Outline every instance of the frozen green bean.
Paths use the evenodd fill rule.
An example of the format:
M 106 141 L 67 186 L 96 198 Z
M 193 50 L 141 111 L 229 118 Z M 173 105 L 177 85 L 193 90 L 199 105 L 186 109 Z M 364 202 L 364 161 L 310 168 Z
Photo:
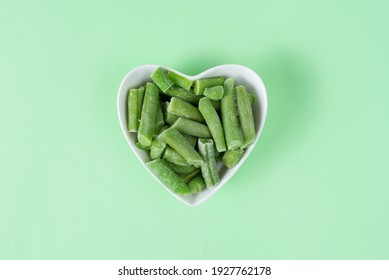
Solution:
M 244 150 L 242 149 L 238 149 L 234 150 L 230 150 L 226 151 L 222 159 L 222 161 L 225 166 L 229 168 L 231 168 L 235 167 L 238 162 L 240 161 L 244 154 Z
M 196 95 L 203 95 L 205 88 L 221 85 L 223 85 L 224 79 L 223 77 L 212 77 L 214 78 L 209 78 L 199 79 L 194 82 L 194 91 Z
M 214 150 L 214 144 L 212 139 L 202 138 L 201 137 L 198 141 L 198 149 L 201 156 L 203 158 L 204 164 L 201 165 L 201 172 L 206 184 L 207 188 L 212 188 L 218 184 L 220 180 L 217 167 L 216 164 L 216 160 Z
M 202 174 L 198 174 L 191 180 L 187 184 L 190 189 L 192 193 L 197 193 L 203 190 L 205 186 L 206 185 L 203 177 Z
M 220 154 L 216 155 L 216 159 L 220 161 L 222 161 L 223 155 L 224 157 L 225 152 L 221 152 L 223 153 L 218 153 Z
M 211 100 L 211 102 L 216 111 L 220 112 L 221 108 L 221 100 L 215 101 L 217 100 Z
M 240 148 L 245 148 L 254 142 L 255 138 L 255 130 L 254 119 L 252 109 L 247 92 L 244 86 L 238 86 L 235 88 L 236 92 L 236 96 L 239 120 L 242 131 L 243 137 L 243 143 Z
M 223 129 L 220 119 L 217 113 L 210 100 L 206 97 L 205 97 L 200 100 L 199 105 L 199 109 L 204 118 L 209 129 L 215 142 L 216 148 L 219 152 L 222 152 L 226 150 L 226 146 L 225 141 Z
M 175 84 L 183 88 L 188 91 L 189 91 L 193 83 L 193 81 L 183 76 L 178 74 L 178 73 L 172 71 L 168 71 L 168 76 L 174 83 Z
M 204 122 L 204 119 L 198 108 L 178 98 L 173 97 L 171 100 L 167 109 L 167 111 L 175 115 L 187 118 L 196 121 L 200 122 Z
M 167 101 L 161 103 L 162 109 L 164 116 L 165 122 L 170 125 L 174 123 L 179 117 L 169 112 L 168 111 L 167 109 L 169 105 L 169 102 Z
M 186 183 L 187 183 L 198 174 L 199 174 L 201 170 L 199 169 L 201 168 L 197 168 L 196 170 L 188 174 L 178 174 L 181 179 Z
M 161 157 L 166 147 L 166 143 L 161 140 L 158 138 L 154 138 L 151 145 L 150 154 L 150 158 L 153 160 Z
M 177 194 L 186 195 L 191 193 L 191 190 L 189 188 L 178 175 L 177 175 L 168 167 L 163 163 L 161 159 L 157 159 L 146 163 L 146 164 L 153 174 L 168 188 L 173 192 Z
M 137 132 L 139 128 L 139 122 L 141 117 L 141 113 L 144 94 L 144 88 L 143 86 L 138 89 L 130 89 L 128 93 L 127 107 L 128 111 L 128 131 L 131 132 Z
M 255 100 L 255 95 L 253 93 L 249 93 L 248 91 L 248 95 L 250 103 L 253 108 Z
M 186 161 L 180 154 L 171 147 L 170 146 L 166 146 L 165 150 L 162 156 L 163 159 L 167 161 L 176 165 L 183 166 L 191 166 L 191 164 Z
M 166 160 L 163 160 L 164 164 L 166 165 L 172 170 L 176 173 L 183 174 L 189 174 L 193 172 L 199 168 L 192 166 L 194 165 L 184 166 L 175 164 Z
M 205 137 L 203 138 L 211 137 L 211 133 L 206 125 L 189 119 L 181 117 L 179 117 L 172 125 L 171 127 L 173 127 L 181 133 L 191 135 L 197 137 Z
M 159 103 L 159 90 L 154 84 L 148 83 L 146 85 L 146 89 L 142 108 L 141 117 L 138 134 L 138 141 L 144 146 L 150 146 L 152 141 L 153 136 L 155 129 L 155 121 L 158 107 Z
M 224 94 L 224 90 L 222 85 L 218 85 L 220 86 L 208 87 L 210 88 L 205 88 L 204 92 L 204 96 L 208 97 L 209 99 L 217 101 L 222 99 Z
M 146 150 L 150 150 L 151 148 L 151 144 L 150 146 L 146 146 L 142 145 L 139 141 L 135 144 L 139 149 Z
M 157 109 L 155 123 L 155 127 L 154 136 L 157 136 L 160 132 L 162 128 L 165 124 L 164 116 L 162 110 L 160 102 L 159 104 L 158 102 Z
M 173 82 L 168 76 L 166 71 L 160 67 L 158 67 L 151 75 L 151 77 L 154 83 L 164 92 L 165 92 L 174 84 Z
M 243 142 L 242 136 L 241 134 L 238 120 L 234 95 L 234 78 L 227 78 L 224 83 L 224 96 L 221 101 L 221 115 L 223 127 L 225 135 L 226 145 L 227 143 L 228 150 L 235 149 L 241 146 Z
M 171 147 L 169 146 L 167 146 L 164 152 L 162 157 L 166 160 L 177 165 L 182 166 L 190 166 L 190 164 L 176 151 Z M 184 135 L 184 136 L 192 146 L 193 147 L 195 146 L 197 142 L 197 138 L 193 136 L 185 134 Z M 185 173 L 183 172 L 178 172 L 181 173 Z
M 186 102 L 196 105 L 198 104 L 199 100 L 201 97 L 194 94 L 195 93 L 191 90 L 188 91 L 180 87 L 176 86 L 173 86 L 167 90 L 165 94 L 171 97 L 175 97 L 180 99 Z
M 162 132 L 158 137 L 163 141 L 169 145 L 175 150 L 189 163 L 195 166 L 202 165 L 204 162 L 201 157 L 193 147 L 189 141 L 179 132 L 174 128 L 170 127 Z
M 193 147 L 196 145 L 198 137 L 192 136 L 193 135 L 183 134 L 184 136 L 192 146 Z

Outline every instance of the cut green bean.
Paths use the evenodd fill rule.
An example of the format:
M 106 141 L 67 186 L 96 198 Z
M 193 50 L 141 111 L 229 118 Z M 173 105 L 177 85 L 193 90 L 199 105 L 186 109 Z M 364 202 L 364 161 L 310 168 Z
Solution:
M 169 128 L 171 126 L 168 125 L 166 125 L 162 127 L 160 131 L 160 133 Z
M 144 88 L 143 86 L 138 89 L 130 89 L 128 93 L 128 98 L 127 102 L 128 110 L 128 131 L 131 132 L 137 132 L 139 128 L 139 122 L 141 117 L 141 113 L 144 94 Z
M 168 146 L 167 146 L 164 152 L 162 157 L 166 160 L 177 165 L 182 166 L 189 166 L 192 164 L 190 164 L 175 150 L 172 147 Z M 193 147 L 195 146 L 197 142 L 197 138 L 193 136 L 185 134 L 184 136 L 192 146 Z M 184 172 L 179 172 L 182 173 Z
M 203 138 L 211 137 L 211 133 L 206 125 L 189 119 L 181 117 L 179 117 L 172 125 L 171 127 L 173 127 L 181 133 L 191 135 L 197 137 L 205 137 Z
M 220 154 L 216 155 L 216 159 L 220 161 L 222 161 L 222 159 L 224 155 L 226 152 L 221 152 L 223 153 L 218 153 Z
M 206 97 L 205 97 L 200 100 L 199 105 L 199 109 L 204 118 L 209 129 L 215 142 L 216 148 L 219 152 L 222 152 L 226 150 L 226 146 L 224 136 L 223 128 L 219 117 L 217 113 L 210 100 Z
M 186 166 L 178 165 L 166 160 L 163 160 L 164 164 L 166 165 L 172 170 L 176 173 L 183 174 L 189 174 L 193 172 L 199 168 L 193 166 L 193 165 Z
M 224 83 L 224 96 L 221 102 L 221 115 L 223 127 L 224 130 L 226 143 L 229 150 L 235 149 L 241 146 L 243 142 L 242 136 L 240 130 L 235 102 L 234 91 L 234 78 L 227 78 Z
M 138 107 L 138 89 L 130 89 L 128 92 L 127 108 L 128 116 L 128 131 L 130 132 L 134 132 L 138 131 L 139 124 L 138 117 L 138 111 L 140 111 Z
M 146 150 L 150 150 L 151 149 L 151 145 L 149 146 L 143 146 L 139 141 L 135 144 L 139 149 Z
M 216 101 L 217 100 L 211 100 L 211 102 L 216 111 L 220 112 L 221 108 L 221 102 L 220 100 Z
M 197 193 L 203 190 L 205 186 L 206 185 L 203 177 L 202 174 L 198 174 L 191 180 L 187 184 L 190 189 L 192 193 Z
M 201 170 L 199 169 L 201 168 L 197 168 L 196 170 L 191 173 L 187 174 L 178 174 L 181 179 L 186 183 L 187 183 L 198 174 L 199 174 Z
M 168 167 L 163 163 L 161 159 L 157 159 L 146 163 L 146 164 L 153 174 L 168 188 L 173 192 L 177 194 L 186 195 L 191 193 L 191 190 L 189 188 L 178 175 L 177 175 Z
M 158 107 L 159 103 L 159 91 L 157 87 L 153 84 L 147 82 L 143 105 L 142 108 L 141 117 L 138 134 L 138 141 L 144 146 L 150 146 L 152 141 L 153 135 L 155 131 L 155 121 Z
M 194 136 L 186 134 L 183 134 L 184 136 L 192 146 L 193 147 L 196 145 L 197 141 L 198 138 Z
M 165 92 L 174 84 L 173 82 L 168 76 L 166 71 L 160 67 L 158 67 L 151 75 L 151 77 L 154 83 L 164 92 Z
M 214 144 L 212 139 L 200 138 L 198 141 L 198 149 L 200 154 L 203 159 L 204 163 L 201 167 L 201 172 L 206 184 L 207 188 L 212 188 L 218 184 L 220 180 L 216 164 L 216 160 L 214 150 Z
M 161 106 L 160 102 L 159 104 L 158 102 L 157 109 L 155 123 L 155 127 L 154 136 L 157 136 L 160 132 L 162 128 L 165 124 L 164 117 Z
M 248 91 L 248 95 L 250 103 L 253 108 L 255 100 L 255 95 L 253 93 L 249 93 Z
M 183 88 L 188 91 L 189 91 L 193 83 L 193 81 L 181 75 L 177 74 L 177 73 L 172 71 L 168 71 L 168 76 L 174 83 L 175 84 Z
M 222 85 L 218 85 L 220 86 L 208 87 L 210 88 L 205 88 L 204 92 L 204 96 L 208 97 L 209 99 L 217 101 L 222 99 L 224 94 L 224 90 Z
M 238 86 L 234 89 L 236 90 L 236 94 L 238 113 L 239 120 L 242 131 L 243 137 L 243 143 L 240 148 L 245 148 L 254 142 L 255 138 L 255 130 L 254 119 L 252 109 L 247 92 L 244 86 Z
M 198 108 L 178 98 L 173 97 L 171 100 L 167 109 L 167 111 L 175 115 L 187 118 L 196 121 L 200 122 L 204 122 L 204 119 Z
M 161 157 L 166 147 L 166 143 L 161 140 L 158 138 L 154 138 L 151 145 L 150 154 L 150 158 L 153 160 Z
M 205 88 L 221 85 L 223 85 L 224 79 L 223 77 L 212 77 L 214 78 L 209 78 L 199 79 L 194 82 L 194 91 L 196 95 L 203 95 Z
M 158 137 L 163 141 L 169 145 L 175 150 L 189 163 L 195 166 L 202 165 L 204 162 L 201 157 L 193 147 L 189 141 L 179 132 L 174 128 L 170 127 L 162 132 Z
M 167 109 L 169 105 L 169 103 L 167 100 L 166 102 L 162 102 L 161 105 L 164 116 L 165 122 L 170 125 L 174 123 L 179 117 L 169 112 L 168 111 Z
M 214 146 L 215 150 L 214 148 L 215 156 L 217 158 L 219 157 L 217 156 L 221 155 L 219 154 L 224 152 L 219 152 L 216 147 L 215 142 L 214 140 L 214 144 L 215 148 Z
M 180 154 L 171 147 L 170 146 L 166 146 L 165 150 L 162 156 L 163 159 L 167 161 L 176 165 L 183 166 L 193 166 L 185 160 Z
M 231 168 L 235 167 L 238 162 L 240 161 L 244 154 L 244 150 L 242 149 L 238 149 L 234 150 L 230 150 L 226 151 L 222 159 L 222 161 L 225 166 L 229 168 Z
M 167 90 L 164 94 L 169 96 L 179 98 L 184 101 L 192 104 L 197 105 L 201 97 L 194 94 L 194 93 L 192 90 L 188 91 L 180 87 L 176 86 L 173 86 Z
M 178 165 L 184 166 L 193 165 L 197 166 L 202 163 L 198 163 L 198 162 L 200 158 L 195 155 L 198 154 L 196 150 L 196 154 L 193 154 L 193 151 L 195 151 L 194 147 L 197 142 L 197 138 L 189 135 L 184 135 L 185 139 L 185 142 L 179 143 L 179 148 L 178 146 L 177 148 L 177 143 L 173 143 L 173 146 L 169 145 L 167 146 L 163 155 L 163 158 L 169 161 Z M 191 151 L 193 159 L 188 159 L 188 155 L 182 155 L 184 149 L 180 146 L 186 146 L 186 148 L 189 148 L 186 143 L 189 143 L 191 149 L 188 149 Z M 161 138 L 165 139 L 166 135 L 164 134 Z M 182 140 L 182 137 L 178 139 Z M 171 134 L 170 130 L 168 133 Z M 179 151 L 176 150 L 179 149 Z

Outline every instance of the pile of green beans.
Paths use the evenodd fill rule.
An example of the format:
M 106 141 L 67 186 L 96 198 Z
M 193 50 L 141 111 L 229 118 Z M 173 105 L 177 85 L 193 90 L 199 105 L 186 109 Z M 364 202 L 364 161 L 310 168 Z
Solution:
M 220 181 L 217 164 L 218 160 L 228 168 L 232 168 L 236 166 L 244 155 L 246 149 L 254 142 L 256 133 L 253 112 L 254 95 L 247 92 L 246 88 L 242 85 L 235 86 L 233 78 L 218 77 L 204 78 L 193 81 L 175 72 L 158 67 L 152 75 L 150 82 L 128 90 L 127 109 L 128 116 L 127 121 L 128 132 L 137 133 L 137 148 L 149 151 L 150 161 L 146 164 L 153 174 L 173 192 L 182 195 L 186 195 L 200 192 L 205 188 L 214 188 Z

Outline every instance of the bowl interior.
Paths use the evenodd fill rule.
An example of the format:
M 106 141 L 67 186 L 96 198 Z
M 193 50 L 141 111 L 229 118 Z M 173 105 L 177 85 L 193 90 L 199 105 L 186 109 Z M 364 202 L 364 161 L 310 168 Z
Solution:
M 254 107 L 253 109 L 256 133 L 256 137 L 255 142 L 246 149 L 244 156 L 234 168 L 228 169 L 219 162 L 219 166 L 220 183 L 212 189 L 205 189 L 200 193 L 184 196 L 176 194 L 171 191 L 161 182 L 151 172 L 145 164 L 150 158 L 148 152 L 140 149 L 135 146 L 137 139 L 137 134 L 132 132 L 127 132 L 127 93 L 129 88 L 135 88 L 139 87 L 147 82 L 152 82 L 150 75 L 160 66 L 156 65 L 145 65 L 137 67 L 128 73 L 123 79 L 118 91 L 117 104 L 118 115 L 121 128 L 128 143 L 139 160 L 155 179 L 168 191 L 179 200 L 191 206 L 195 206 L 200 204 L 208 199 L 219 190 L 223 187 L 225 183 L 229 180 L 240 167 L 254 148 L 264 127 L 267 111 L 267 99 L 266 90 L 262 81 L 258 75 L 252 70 L 244 66 L 238 65 L 231 64 L 227 65 L 221 65 L 207 70 L 195 76 L 188 76 L 176 70 L 165 67 L 162 68 L 172 70 L 188 78 L 193 80 L 210 77 L 217 76 L 231 77 L 235 79 L 235 85 L 244 85 L 248 91 L 255 95 Z

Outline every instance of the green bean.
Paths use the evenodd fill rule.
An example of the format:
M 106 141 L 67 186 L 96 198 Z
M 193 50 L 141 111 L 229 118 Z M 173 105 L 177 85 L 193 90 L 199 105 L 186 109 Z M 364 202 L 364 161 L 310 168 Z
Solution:
M 158 107 L 159 103 L 159 90 L 154 84 L 148 83 L 146 85 L 146 90 L 143 103 L 139 128 L 138 135 L 138 139 L 140 143 L 144 146 L 151 146 L 152 139 L 155 129 L 155 121 Z
M 128 98 L 127 102 L 128 110 L 128 131 L 131 132 L 137 132 L 139 128 L 139 122 L 141 117 L 141 113 L 144 94 L 144 88 L 143 86 L 138 89 L 130 89 L 128 93 Z
M 247 92 L 244 86 L 237 86 L 236 89 L 237 106 L 238 110 L 238 115 L 243 136 L 243 143 L 240 148 L 245 148 L 254 142 L 255 138 L 255 132 L 254 119 L 252 109 Z
M 213 100 L 218 101 L 216 100 L 221 100 L 224 94 L 224 90 L 222 85 L 218 85 L 220 86 L 216 86 L 207 88 L 206 87 L 203 94 L 210 99 Z
M 219 152 L 222 152 L 226 150 L 226 146 L 224 136 L 223 128 L 219 117 L 217 113 L 209 99 L 205 97 L 200 100 L 199 105 L 199 109 L 204 118 L 209 129 L 215 142 L 216 148 Z
M 255 100 L 255 95 L 253 93 L 249 93 L 248 91 L 248 95 L 250 103 L 253 108 Z
M 212 77 L 214 78 L 209 78 L 199 79 L 194 82 L 194 91 L 196 95 L 203 95 L 205 88 L 221 85 L 223 84 L 224 80 L 224 78 L 222 77 Z
M 169 128 L 171 126 L 168 125 L 166 125 L 162 127 L 160 131 L 160 133 Z
M 179 132 L 174 128 L 170 127 L 162 132 L 158 137 L 163 141 L 169 145 L 174 149 L 189 163 L 195 166 L 198 166 L 204 163 L 204 162 L 200 156 L 197 152 L 192 146 L 190 142 Z
M 176 173 L 183 174 L 189 174 L 193 172 L 199 168 L 192 166 L 194 165 L 184 166 L 175 164 L 164 159 L 163 161 L 165 165 L 167 165 L 170 169 Z
M 170 146 L 166 146 L 165 152 L 163 153 L 162 158 L 170 162 L 180 166 L 189 166 L 190 164 L 175 150 L 171 147 Z M 184 135 L 184 136 L 192 146 L 193 147 L 195 146 L 197 142 L 197 138 L 193 136 L 185 134 Z M 185 173 L 183 172 L 178 172 L 181 173 Z
M 167 161 L 176 165 L 187 167 L 192 166 L 192 165 L 185 160 L 180 154 L 171 147 L 170 146 L 166 146 L 165 150 L 162 156 L 163 159 Z
M 202 174 L 198 174 L 191 180 L 187 184 L 190 189 L 192 193 L 197 193 L 201 191 L 205 186 L 206 185 L 203 177 Z
M 163 154 L 163 159 L 180 166 L 190 166 L 190 165 L 179 153 L 169 146 L 167 146 L 164 153 Z M 197 138 L 196 137 L 185 134 L 184 135 L 184 136 L 192 146 L 193 147 L 195 146 L 197 142 Z M 180 172 L 178 173 L 182 173 L 184 172 Z
M 200 138 L 198 141 L 198 149 L 201 156 L 203 158 L 204 164 L 201 165 L 201 169 L 202 175 L 205 181 L 207 188 L 211 188 L 215 186 L 219 183 L 220 179 L 218 173 L 215 156 L 214 149 L 214 144 L 212 139 Z
M 191 191 L 187 185 L 183 182 L 181 178 L 177 175 L 168 167 L 163 163 L 161 159 L 157 159 L 146 163 L 146 164 L 153 174 L 168 188 L 173 192 L 177 194 L 186 195 L 191 193 Z
M 168 77 L 177 85 L 183 88 L 188 91 L 189 91 L 193 83 L 193 81 L 172 71 L 168 71 Z
M 150 150 L 151 148 L 151 144 L 150 146 L 146 146 L 142 145 L 139 141 L 135 144 L 139 149 L 146 150 Z
M 161 140 L 158 138 L 154 138 L 151 145 L 150 154 L 150 158 L 153 160 L 161 157 L 166 147 L 166 143 Z
M 176 86 L 173 86 L 167 90 L 164 94 L 169 96 L 179 98 L 184 101 L 192 104 L 197 105 L 201 97 L 200 96 L 196 96 L 192 90 L 188 91 L 180 87 Z
M 211 133 L 206 125 L 189 119 L 181 117 L 179 117 L 172 125 L 175 129 L 182 133 L 198 137 L 203 137 L 208 138 L 206 137 L 211 137 Z
M 192 146 L 193 147 L 195 147 L 198 138 L 194 136 L 186 134 L 183 134 L 184 136 Z
M 226 143 L 228 148 L 228 150 L 235 149 L 241 146 L 243 142 L 242 136 L 240 132 L 239 122 L 238 121 L 234 95 L 234 78 L 227 78 L 224 83 L 224 96 L 221 102 L 221 114 L 222 122 L 224 130 Z
M 167 100 L 166 102 L 162 102 L 161 105 L 164 116 L 165 122 L 170 125 L 174 123 L 179 117 L 169 112 L 168 111 L 167 109 L 169 105 L 169 103 Z
M 186 183 L 187 183 L 198 174 L 199 174 L 201 170 L 199 169 L 201 168 L 197 168 L 196 170 L 191 173 L 187 174 L 178 174 L 181 179 Z
M 216 111 L 220 112 L 221 108 L 221 102 L 219 99 L 218 101 L 214 100 L 210 100 L 212 104 Z
M 222 159 L 224 155 L 226 152 L 221 152 L 223 153 L 218 153 L 220 154 L 216 155 L 216 159 L 220 161 L 222 161 Z
M 236 165 L 244 155 L 244 150 L 242 149 L 237 149 L 235 150 L 230 150 L 226 151 L 222 159 L 223 164 L 227 167 L 230 168 L 232 168 L 236 166 Z
M 167 111 L 175 115 L 191 119 L 195 121 L 202 122 L 204 122 L 204 119 L 198 108 L 178 98 L 173 97 L 171 100 L 167 109 Z
M 165 70 L 160 67 L 158 67 L 151 75 L 151 77 L 154 83 L 164 92 L 165 92 L 174 84 L 173 82 L 168 76 Z
M 154 136 L 157 136 L 160 132 L 162 128 L 165 124 L 164 117 L 161 106 L 160 102 L 159 104 L 158 102 L 157 109 L 155 123 L 155 127 Z

